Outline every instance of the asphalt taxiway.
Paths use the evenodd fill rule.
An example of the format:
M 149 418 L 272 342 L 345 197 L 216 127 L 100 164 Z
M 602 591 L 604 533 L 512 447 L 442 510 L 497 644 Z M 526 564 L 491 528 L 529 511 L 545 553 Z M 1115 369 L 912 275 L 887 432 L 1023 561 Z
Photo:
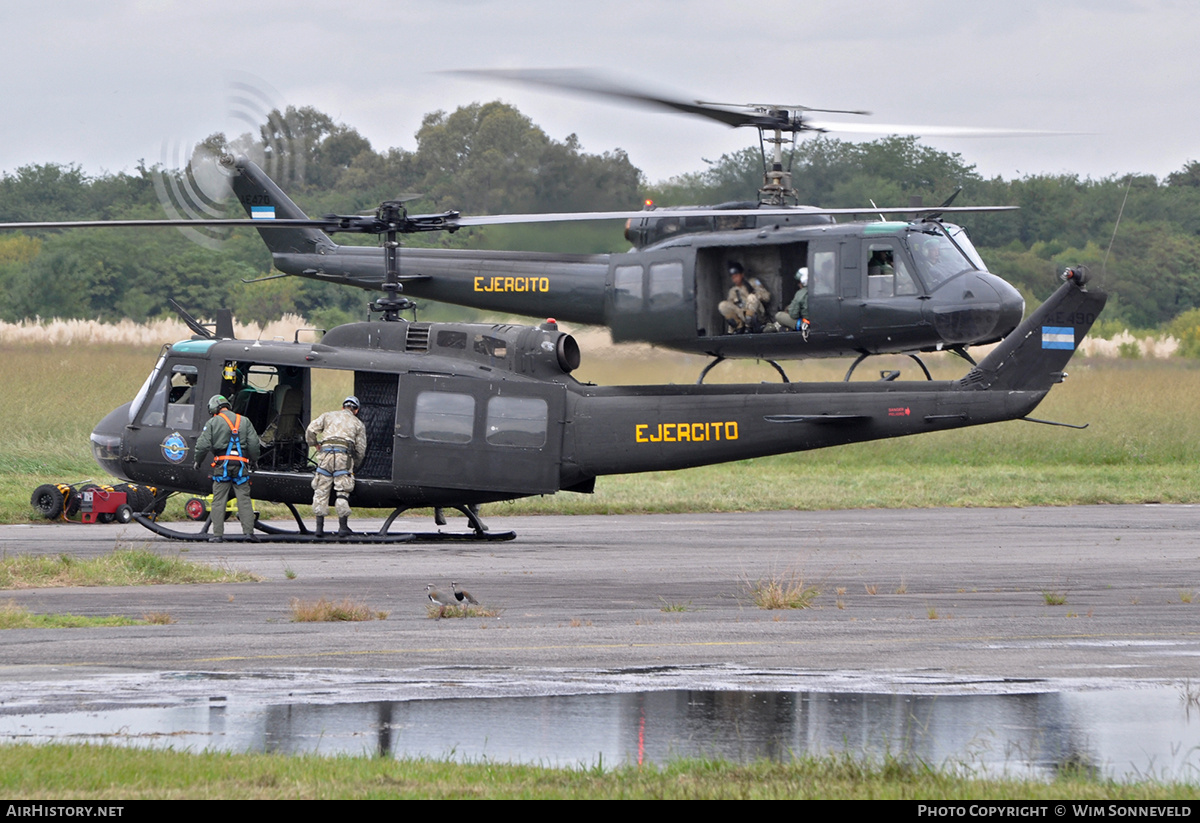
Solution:
M 504 517 L 503 505 L 484 509 L 490 527 L 518 532 L 508 543 L 387 545 L 178 544 L 159 539 L 137 526 L 48 524 L 0 527 L 2 553 L 96 556 L 126 543 L 256 573 L 266 579 L 257 583 L 8 590 L 0 596 L 34 612 L 95 615 L 169 613 L 175 623 L 117 628 L 11 630 L 0 632 L 0 680 L 14 687 L 109 675 L 171 672 L 284 673 L 302 680 L 305 670 L 367 671 L 399 680 L 446 677 L 446 671 L 514 672 L 549 683 L 581 673 L 730 667 L 835 675 L 844 679 L 913 678 L 963 683 L 1085 678 L 1093 681 L 1184 680 L 1200 676 L 1200 507 L 1149 505 L 1010 509 L 875 510 L 626 516 Z M 290 603 L 319 599 L 352 599 L 389 614 L 385 620 L 356 623 L 292 623 Z M 493 618 L 433 619 L 427 615 L 426 583 L 447 591 L 453 579 L 501 614 Z M 757 608 L 749 592 L 759 580 L 800 580 L 821 590 L 811 609 L 770 611 Z

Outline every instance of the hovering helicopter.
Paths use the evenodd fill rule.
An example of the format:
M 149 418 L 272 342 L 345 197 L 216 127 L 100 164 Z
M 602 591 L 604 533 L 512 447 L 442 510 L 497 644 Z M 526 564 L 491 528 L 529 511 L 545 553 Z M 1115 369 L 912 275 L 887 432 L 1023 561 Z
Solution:
M 864 115 L 869 112 L 752 104 L 745 106 L 673 99 L 620 87 L 584 72 L 559 70 L 451 71 L 450 75 L 517 82 L 649 105 L 759 131 L 764 181 L 757 201 L 733 202 L 710 207 L 647 208 L 639 212 L 541 216 L 546 220 L 625 218 L 629 253 L 583 255 L 409 249 L 399 267 L 411 295 L 466 306 L 608 326 L 614 342 L 637 341 L 716 358 L 700 376 L 726 357 L 765 358 L 788 380 L 775 358 L 858 357 L 845 377 L 869 354 L 914 353 L 950 349 L 971 362 L 968 347 L 997 341 L 1017 326 L 1024 312 L 1023 298 L 1009 283 L 990 273 L 963 228 L 941 220 L 945 214 L 1008 210 L 1013 207 L 952 207 L 953 195 L 938 207 L 823 209 L 800 205 L 792 185 L 791 160 L 800 133 L 852 129 L 848 124 L 822 125 L 809 119 L 812 112 Z M 261 232 L 279 272 L 370 289 L 382 287 L 383 260 L 377 251 L 336 245 L 318 229 L 298 233 Z M 731 286 L 727 272 L 736 262 L 769 293 L 766 320 L 788 305 L 800 287 L 794 276 L 802 266 L 809 271 L 807 330 L 802 335 L 767 323 L 733 331 L 718 307 Z M 248 213 L 301 219 L 305 214 L 254 165 L 239 158 L 232 187 Z M 983 135 L 1045 134 L 1023 130 L 887 126 L 874 130 Z M 835 223 L 836 216 L 879 215 L 880 222 Z M 782 149 L 790 141 L 793 150 L 785 169 Z M 512 222 L 528 222 L 528 215 L 514 215 Z
M 449 213 L 440 227 L 452 230 L 471 225 L 625 218 L 631 251 L 615 254 L 571 254 L 406 248 L 398 267 L 406 292 L 414 296 L 465 306 L 609 327 L 614 342 L 639 341 L 716 358 L 747 357 L 766 359 L 857 356 L 859 361 L 869 355 L 950 349 L 966 357 L 966 346 L 995 342 L 1015 328 L 1024 313 L 1024 299 L 1009 283 L 989 272 L 962 228 L 940 220 L 945 213 L 1011 210 L 1015 207 L 937 207 L 828 209 L 763 202 L 715 206 L 571 214 L 516 215 L 475 218 Z M 379 249 L 335 244 L 317 223 L 288 232 L 266 229 L 267 220 L 303 220 L 306 215 L 252 160 L 225 158 L 235 194 L 249 216 L 261 219 L 260 232 L 280 273 L 370 289 L 383 289 L 385 260 Z M 736 261 L 770 293 L 766 318 L 787 306 L 800 287 L 794 276 L 802 266 L 810 272 L 807 332 L 733 333 L 719 309 L 731 285 L 727 270 Z M 835 223 L 834 218 L 867 212 L 894 217 L 913 215 L 912 221 Z M 802 120 L 779 111 L 754 119 L 797 131 L 808 128 Z M 767 191 L 790 185 L 790 174 L 768 170 Z M 350 225 L 355 216 L 327 215 L 326 219 Z

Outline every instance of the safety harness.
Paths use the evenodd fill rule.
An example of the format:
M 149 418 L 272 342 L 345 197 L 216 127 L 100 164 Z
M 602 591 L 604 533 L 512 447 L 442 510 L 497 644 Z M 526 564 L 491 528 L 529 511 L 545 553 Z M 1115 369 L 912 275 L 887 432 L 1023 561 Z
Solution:
M 234 413 L 232 422 L 224 412 L 219 412 L 219 416 L 227 423 L 230 429 L 230 439 L 224 455 L 215 455 L 212 465 L 215 470 L 220 464 L 221 470 L 219 474 L 214 471 L 213 478 L 216 482 L 232 482 L 236 485 L 240 485 L 248 481 L 248 458 L 243 455 L 239 430 L 242 417 Z M 231 469 L 237 470 L 231 474 Z

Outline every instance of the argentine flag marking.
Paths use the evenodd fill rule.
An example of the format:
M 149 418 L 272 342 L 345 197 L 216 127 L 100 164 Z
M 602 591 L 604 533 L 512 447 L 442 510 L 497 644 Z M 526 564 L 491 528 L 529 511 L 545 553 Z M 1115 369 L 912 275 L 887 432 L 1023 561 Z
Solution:
M 1042 326 L 1042 349 L 1061 349 L 1074 350 L 1075 344 L 1074 327 L 1058 327 Z
M 251 206 L 251 215 L 252 219 L 260 219 L 271 220 L 275 219 L 275 210 L 273 206 Z

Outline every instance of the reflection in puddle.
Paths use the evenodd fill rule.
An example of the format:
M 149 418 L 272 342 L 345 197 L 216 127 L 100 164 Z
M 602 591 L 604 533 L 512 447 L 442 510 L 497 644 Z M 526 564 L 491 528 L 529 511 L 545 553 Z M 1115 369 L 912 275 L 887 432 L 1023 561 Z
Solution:
M 46 712 L 0 705 L 0 741 L 106 741 L 199 750 L 347 753 L 384 753 L 393 756 L 529 762 L 568 766 L 666 761 L 677 757 L 720 757 L 736 761 L 838 752 L 918 758 L 928 764 L 1046 777 L 1065 767 L 1095 769 L 1106 777 L 1196 780 L 1200 774 L 1200 716 L 1178 688 L 1159 687 L 1134 690 L 985 695 L 930 695 L 829 692 L 757 692 L 701 690 L 469 699 L 429 699 L 326 704 L 279 703 L 235 696 L 191 700 L 178 706 Z

